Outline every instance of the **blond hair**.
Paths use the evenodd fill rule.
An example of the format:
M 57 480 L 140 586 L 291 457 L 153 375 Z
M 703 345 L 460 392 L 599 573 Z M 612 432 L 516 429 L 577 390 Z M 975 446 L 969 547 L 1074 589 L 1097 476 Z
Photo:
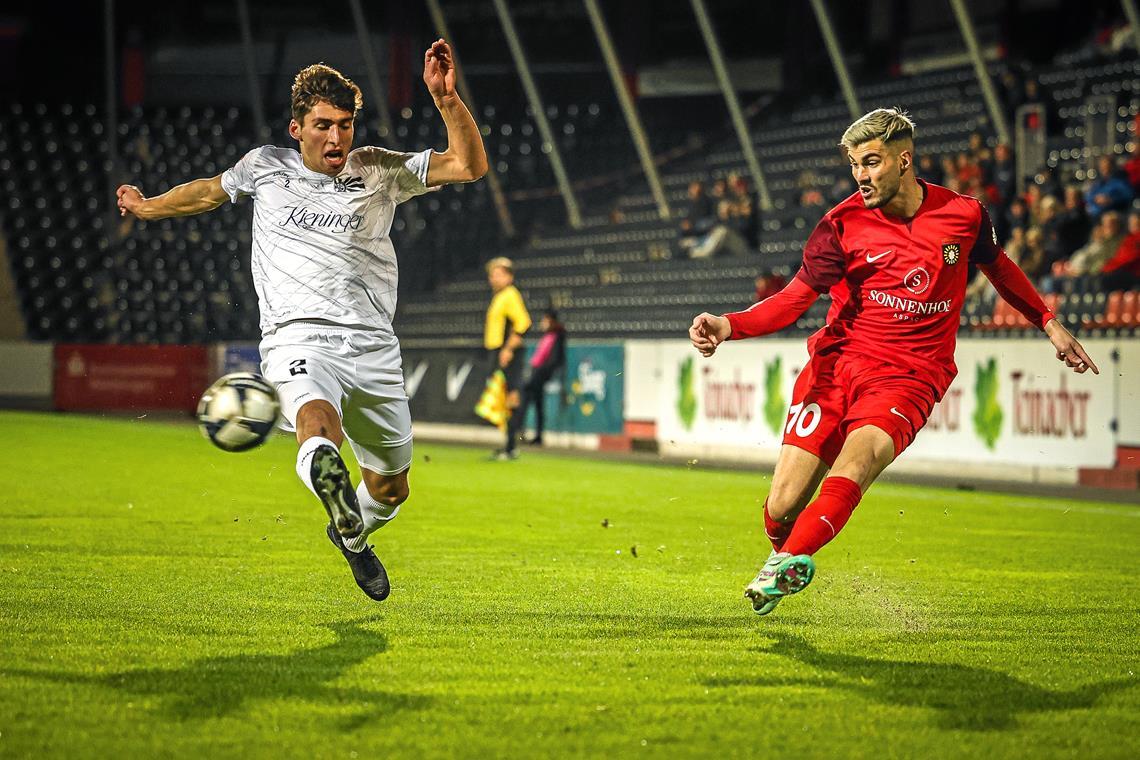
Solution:
M 485 266 L 486 271 L 488 274 L 496 268 L 503 268 L 509 273 L 513 275 L 513 261 L 506 257 L 496 257 L 487 262 Z
M 876 109 L 864 115 L 849 126 L 841 138 L 840 146 L 848 150 L 852 149 L 859 145 L 875 140 L 880 140 L 885 144 L 900 140 L 913 140 L 915 132 L 915 125 L 907 112 L 898 107 Z

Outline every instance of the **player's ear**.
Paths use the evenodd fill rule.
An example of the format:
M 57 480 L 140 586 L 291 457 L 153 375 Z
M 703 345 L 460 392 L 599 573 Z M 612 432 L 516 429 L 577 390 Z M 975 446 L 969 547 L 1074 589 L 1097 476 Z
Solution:
M 899 153 L 900 174 L 905 175 L 912 165 L 913 158 L 912 153 L 908 150 L 904 150 Z
M 301 141 L 301 126 L 295 119 L 291 119 L 289 124 L 288 131 L 291 137 L 299 142 Z

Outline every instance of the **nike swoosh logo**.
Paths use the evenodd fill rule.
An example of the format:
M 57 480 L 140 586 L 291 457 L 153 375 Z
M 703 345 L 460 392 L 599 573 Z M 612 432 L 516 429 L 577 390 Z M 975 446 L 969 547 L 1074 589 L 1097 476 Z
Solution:
M 893 252 L 893 249 L 881 253 L 874 256 L 868 254 L 866 258 L 868 262 L 874 262 Z
M 910 423 L 910 420 L 904 415 L 900 412 L 894 407 L 892 406 L 889 411 L 893 414 L 900 417 Z

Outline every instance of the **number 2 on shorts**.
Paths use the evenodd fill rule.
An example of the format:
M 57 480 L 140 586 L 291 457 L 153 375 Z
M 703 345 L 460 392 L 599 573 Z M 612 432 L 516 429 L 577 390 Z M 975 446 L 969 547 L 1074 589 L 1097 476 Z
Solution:
M 795 404 L 790 407 L 788 421 L 785 428 L 785 434 L 790 434 L 794 431 L 797 436 L 802 438 L 808 436 L 815 431 L 821 421 L 821 407 L 815 402 L 805 405 L 801 403 Z

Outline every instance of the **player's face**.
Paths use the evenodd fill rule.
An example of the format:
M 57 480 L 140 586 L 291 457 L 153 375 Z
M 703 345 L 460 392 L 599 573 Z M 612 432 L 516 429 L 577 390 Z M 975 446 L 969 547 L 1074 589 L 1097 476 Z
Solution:
M 318 103 L 304 116 L 301 124 L 291 120 L 289 132 L 298 141 L 304 164 L 313 171 L 332 176 L 338 175 L 344 166 L 353 141 L 354 129 L 354 117 L 352 113 L 323 101 Z
M 495 293 L 511 284 L 513 281 L 513 274 L 503 267 L 494 267 L 488 274 L 488 282 Z
M 887 205 L 898 193 L 901 183 L 902 172 L 909 166 L 909 153 L 903 152 L 898 155 L 880 140 L 872 140 L 849 149 L 848 154 L 851 170 L 866 208 L 874 209 Z

